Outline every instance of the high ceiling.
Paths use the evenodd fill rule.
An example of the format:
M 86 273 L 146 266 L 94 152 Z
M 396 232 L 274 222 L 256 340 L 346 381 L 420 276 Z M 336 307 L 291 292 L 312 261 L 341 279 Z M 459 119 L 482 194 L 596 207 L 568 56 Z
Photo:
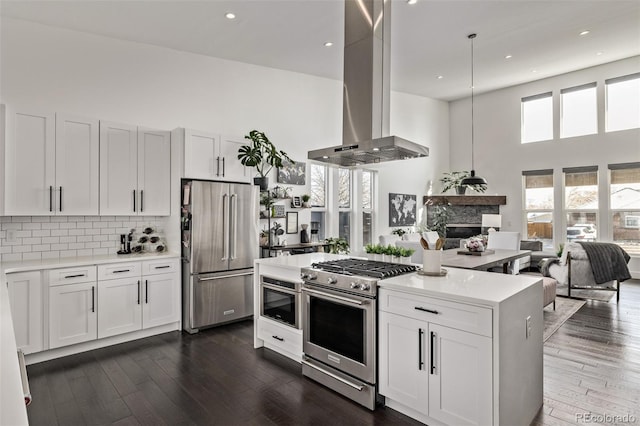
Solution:
M 470 92 L 471 47 L 467 34 L 478 33 L 474 42 L 476 94 L 634 56 L 640 55 L 640 1 L 604 0 L 505 0 L 497 1 L 475 0 L 418 0 L 413 6 L 405 0 L 392 0 L 392 52 L 391 79 L 394 90 L 445 100 L 452 100 L 468 96 Z M 191 1 L 187 0 L 123 1 L 48 1 L 0 0 L 0 15 L 111 37 L 238 61 L 342 80 L 343 16 L 343 0 L 227 0 Z M 236 19 L 225 19 L 226 12 L 234 12 Z M 324 47 L 326 41 L 334 42 L 332 47 Z M 578 35 L 585 30 L 590 32 L 586 35 Z

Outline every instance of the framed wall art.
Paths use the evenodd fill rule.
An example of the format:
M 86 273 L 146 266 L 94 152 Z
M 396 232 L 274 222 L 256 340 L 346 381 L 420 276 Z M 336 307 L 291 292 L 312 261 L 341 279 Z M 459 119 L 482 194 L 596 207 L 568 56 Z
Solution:
M 305 185 L 305 177 L 306 163 L 297 161 L 293 163 L 285 161 L 282 168 L 278 168 L 277 177 L 277 182 L 280 183 L 294 185 Z
M 286 233 L 289 234 L 296 234 L 298 231 L 298 213 L 296 212 L 287 212 L 286 217 Z
M 417 201 L 417 195 L 389 193 L 389 227 L 408 226 L 414 226 L 416 223 Z

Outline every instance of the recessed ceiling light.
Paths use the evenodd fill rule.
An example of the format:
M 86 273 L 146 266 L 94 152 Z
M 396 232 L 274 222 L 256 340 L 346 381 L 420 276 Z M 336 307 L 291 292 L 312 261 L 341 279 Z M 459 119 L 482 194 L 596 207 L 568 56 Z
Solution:
M 325 42 L 324 45 L 325 47 L 329 47 L 333 46 L 333 43 L 329 41 Z
M 232 20 L 230 19 L 235 19 L 236 17 L 236 15 L 234 13 L 230 12 L 226 13 L 225 16 L 226 18 Z
M 417 0 L 407 0 L 407 3 L 410 5 L 416 4 L 417 2 Z
M 513 56 L 509 54 L 505 56 L 505 59 L 511 59 L 512 57 Z
M 589 34 L 590 32 L 589 30 L 585 30 L 581 32 L 580 31 L 579 35 L 582 36 Z
M 595 54 L 598 56 L 600 56 L 604 53 L 600 51 Z
M 441 75 L 438 75 L 437 78 L 438 79 L 442 79 L 445 78 Z
M 537 73 L 537 71 L 538 70 L 534 69 L 530 72 L 535 73 Z
M 380 149 L 376 147 L 372 149 L 375 153 L 376 152 L 380 150 Z
M 321 157 L 324 159 L 328 159 L 329 157 L 325 155 L 326 156 Z

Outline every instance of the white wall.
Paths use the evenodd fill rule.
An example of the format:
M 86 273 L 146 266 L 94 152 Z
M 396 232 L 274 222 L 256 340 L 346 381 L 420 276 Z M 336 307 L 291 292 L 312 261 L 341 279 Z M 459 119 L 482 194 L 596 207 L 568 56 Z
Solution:
M 181 127 L 209 130 L 230 135 L 244 135 L 253 129 L 263 130 L 277 146 L 287 152 L 294 160 L 305 161 L 308 150 L 341 143 L 342 103 L 342 82 L 214 58 L 148 45 L 113 39 L 3 17 L 0 22 L 0 102 L 17 108 L 24 107 L 40 111 L 65 112 L 166 130 Z M 430 146 L 431 158 L 380 166 L 382 210 L 378 223 L 385 224 L 388 192 L 415 193 L 420 198 L 424 195 L 426 182 L 448 167 L 448 112 L 446 103 L 399 93 L 392 93 L 391 126 L 396 135 Z M 300 186 L 295 193 L 305 192 Z
M 607 190 L 607 164 L 640 161 L 640 129 L 635 129 L 608 133 L 604 133 L 604 80 L 610 78 L 639 72 L 640 68 L 640 56 L 624 60 L 475 96 L 475 167 L 477 174 L 488 179 L 488 194 L 503 194 L 507 196 L 507 205 L 500 208 L 503 218 L 503 230 L 526 232 L 522 202 L 522 170 L 554 169 L 554 179 L 556 183 L 562 182 L 562 168 L 576 166 L 598 166 L 600 174 L 600 211 L 606 211 L 608 203 Z M 559 139 L 559 94 L 561 89 L 596 81 L 598 85 L 599 134 L 563 139 Z M 522 97 L 553 91 L 554 101 L 554 140 L 525 144 L 520 144 L 520 104 Z M 471 111 L 470 98 L 450 103 L 450 157 L 452 170 L 469 170 L 471 163 Z M 606 215 L 601 215 L 598 227 L 599 238 L 606 241 L 611 239 L 611 226 Z M 554 234 L 556 245 L 563 239 L 563 218 L 559 208 L 554 215 Z M 629 269 L 640 272 L 640 259 L 633 259 Z M 557 190 L 556 205 L 561 206 L 561 193 Z

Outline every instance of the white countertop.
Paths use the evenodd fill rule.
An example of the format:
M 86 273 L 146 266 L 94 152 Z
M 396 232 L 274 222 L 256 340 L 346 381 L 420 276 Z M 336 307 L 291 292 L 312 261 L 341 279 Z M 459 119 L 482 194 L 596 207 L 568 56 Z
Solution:
M 282 256 L 256 259 L 255 263 L 262 265 L 270 265 L 288 269 L 298 270 L 304 267 L 308 267 L 313 263 L 350 258 L 359 258 L 356 256 L 331 254 L 314 252 L 315 253 L 310 253 L 295 255 Z
M 180 257 L 178 253 L 168 252 L 166 253 L 146 253 L 122 255 L 113 254 L 105 255 L 60 258 L 24 261 L 16 261 L 0 263 L 0 273 L 7 273 L 24 272 L 36 270 L 61 268 L 85 265 L 102 264 L 145 260 Z
M 462 269 L 447 267 L 448 274 L 443 277 L 424 276 L 414 273 L 380 280 L 378 284 L 380 288 L 401 291 L 423 296 L 451 298 L 463 302 L 493 306 L 497 306 L 503 301 L 518 293 L 528 287 L 542 281 L 541 277 L 522 275 L 514 275 Z

